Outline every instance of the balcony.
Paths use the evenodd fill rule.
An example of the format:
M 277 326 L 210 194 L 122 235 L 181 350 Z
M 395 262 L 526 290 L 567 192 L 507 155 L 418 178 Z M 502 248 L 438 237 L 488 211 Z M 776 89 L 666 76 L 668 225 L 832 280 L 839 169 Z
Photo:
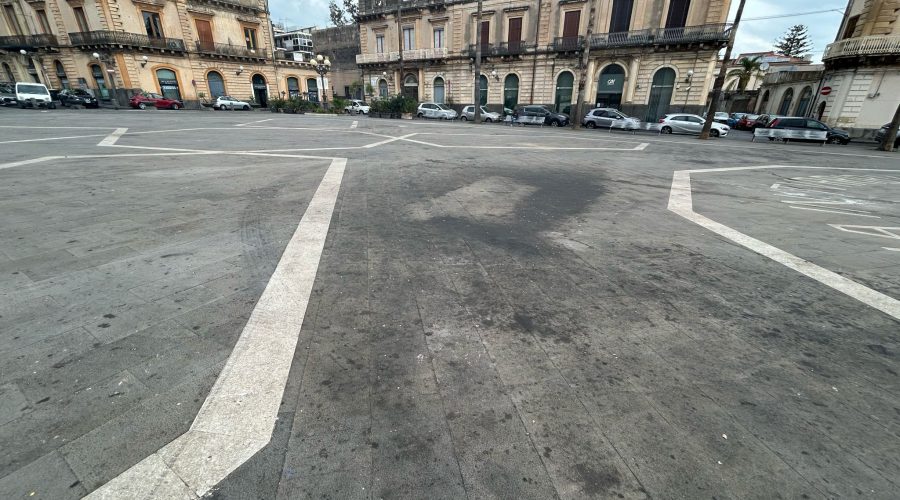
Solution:
M 356 60 L 357 64 L 383 64 L 398 61 L 399 59 L 399 51 L 394 51 L 392 52 L 361 54 L 356 55 Z
M 654 30 L 649 29 L 612 33 L 602 33 L 591 36 L 591 49 L 604 49 L 626 47 L 634 47 L 658 45 L 679 45 L 701 43 L 723 44 L 728 41 L 732 27 L 730 24 L 711 24 L 705 25 L 658 29 Z
M 202 55 L 224 58 L 266 59 L 266 55 L 265 51 L 261 49 L 250 49 L 243 45 L 236 45 L 216 43 L 210 42 L 196 41 L 196 51 Z
M 652 39 L 652 30 L 646 29 L 624 32 L 595 34 L 591 39 L 591 49 L 600 49 L 620 47 L 644 46 L 649 44 Z
M 512 42 L 503 42 L 496 46 L 493 52 L 494 55 L 501 56 L 511 56 L 523 54 L 535 46 L 532 44 L 528 44 L 523 41 L 516 41 Z
M 403 55 L 404 60 L 412 61 L 423 60 L 434 60 L 446 58 L 449 53 L 448 49 L 444 48 L 424 48 L 426 49 L 404 50 Z
M 555 37 L 551 46 L 552 50 L 560 52 L 569 52 L 578 51 L 582 49 L 584 42 L 584 36 L 578 35 L 580 36 L 562 37 Z
M 430 8 L 433 10 L 442 9 L 449 5 L 457 3 L 462 3 L 469 0 L 359 0 L 359 12 L 361 16 L 377 15 L 382 13 L 397 12 L 398 2 L 400 2 L 404 10 L 423 8 Z
M 262 12 L 266 9 L 260 6 L 260 2 L 257 0 L 190 0 L 189 4 L 204 4 L 235 10 L 256 13 Z
M 482 57 L 487 57 L 493 55 L 495 48 L 495 44 L 485 43 L 481 43 L 481 53 Z M 465 50 L 464 54 L 473 59 L 476 55 L 477 44 L 469 44 Z
M 77 47 L 106 47 L 150 49 L 182 53 L 186 51 L 183 40 L 171 38 L 152 38 L 144 34 L 130 33 L 114 31 L 69 32 L 71 45 Z
M 852 38 L 846 39 L 827 45 L 826 49 L 823 56 L 823 61 L 844 57 L 900 55 L 900 35 L 876 35 L 856 38 Z
M 59 46 L 55 35 L 49 34 L 39 34 L 37 35 L 26 35 L 0 36 L 0 49 L 17 51 L 21 49 L 30 50 L 41 48 L 49 48 Z

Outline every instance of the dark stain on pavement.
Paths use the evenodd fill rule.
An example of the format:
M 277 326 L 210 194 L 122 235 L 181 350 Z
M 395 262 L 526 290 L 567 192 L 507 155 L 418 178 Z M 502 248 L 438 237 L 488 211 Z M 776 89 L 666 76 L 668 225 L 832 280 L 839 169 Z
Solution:
M 621 483 L 621 479 L 617 470 L 605 468 L 601 470 L 594 469 L 590 464 L 581 463 L 574 466 L 574 470 L 580 483 L 584 492 L 590 496 L 598 496 L 609 497 L 605 494 L 612 488 L 617 486 Z

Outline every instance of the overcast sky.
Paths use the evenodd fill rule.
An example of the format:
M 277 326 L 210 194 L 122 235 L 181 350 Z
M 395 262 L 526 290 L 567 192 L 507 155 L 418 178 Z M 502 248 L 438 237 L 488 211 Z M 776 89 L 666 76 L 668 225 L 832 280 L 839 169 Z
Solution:
M 742 22 L 736 41 L 734 55 L 744 52 L 754 52 L 771 50 L 775 39 L 782 35 L 788 28 L 795 24 L 804 24 L 808 26 L 813 45 L 813 60 L 818 63 L 826 45 L 833 41 L 842 19 L 842 13 L 847 4 L 847 0 L 779 0 L 747 0 L 743 16 L 748 21 Z M 270 10 L 275 21 L 303 27 L 316 25 L 325 26 L 330 24 L 328 13 L 328 0 L 270 0 Z M 826 10 L 837 9 L 842 12 L 830 12 L 800 16 L 761 20 L 748 20 L 758 17 Z M 729 20 L 732 20 L 737 9 L 738 0 L 733 0 Z

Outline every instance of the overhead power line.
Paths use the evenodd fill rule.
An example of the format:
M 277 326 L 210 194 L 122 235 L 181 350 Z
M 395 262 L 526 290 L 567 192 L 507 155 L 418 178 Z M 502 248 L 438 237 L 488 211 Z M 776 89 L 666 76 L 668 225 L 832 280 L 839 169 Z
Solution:
M 828 9 L 824 10 L 812 11 L 787 14 L 776 15 L 747 18 L 743 19 L 743 21 L 748 21 L 765 20 L 781 18 L 794 17 L 832 12 L 843 13 L 842 9 Z

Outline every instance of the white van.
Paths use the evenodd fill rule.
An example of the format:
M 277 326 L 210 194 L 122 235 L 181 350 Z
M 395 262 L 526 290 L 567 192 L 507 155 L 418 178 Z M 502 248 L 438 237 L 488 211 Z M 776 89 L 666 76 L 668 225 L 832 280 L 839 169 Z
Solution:
M 55 109 L 56 105 L 53 101 L 47 88 L 44 84 L 36 83 L 17 82 L 15 86 L 16 101 L 20 108 L 33 107 L 46 107 L 50 109 Z

